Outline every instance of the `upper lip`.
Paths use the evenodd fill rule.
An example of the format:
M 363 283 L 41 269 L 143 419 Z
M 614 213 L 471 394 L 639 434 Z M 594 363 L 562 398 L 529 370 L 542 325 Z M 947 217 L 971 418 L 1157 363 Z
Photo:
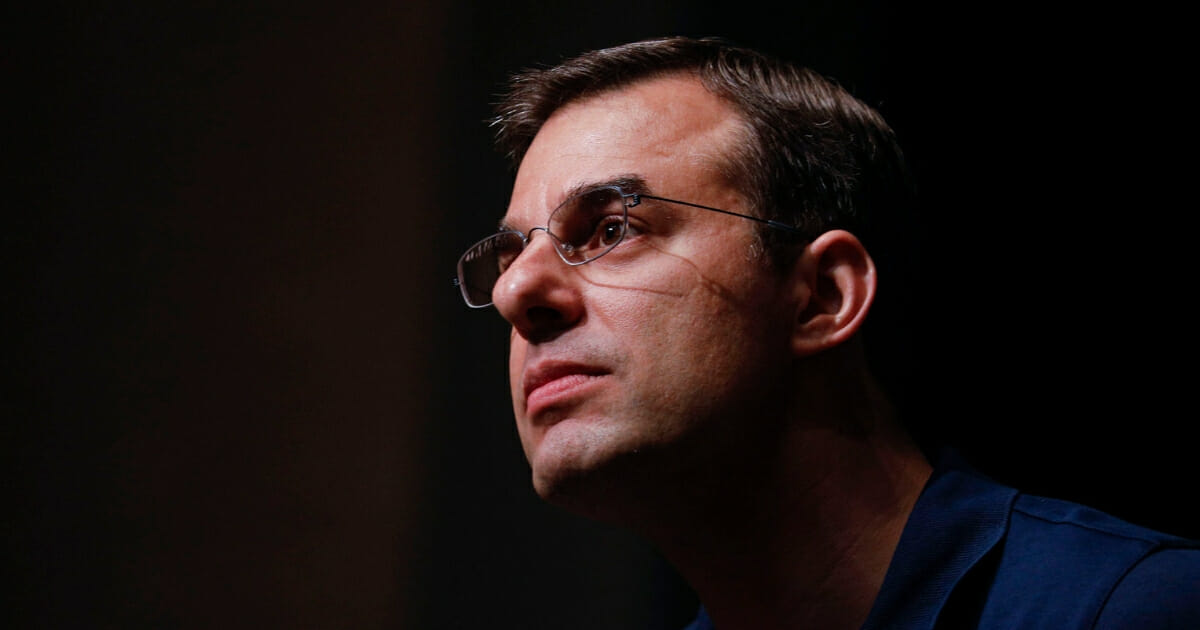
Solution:
M 535 390 L 544 385 L 557 379 L 576 374 L 593 375 L 607 374 L 608 370 L 595 366 L 566 361 L 543 361 L 526 369 L 523 376 L 524 394 L 526 398 Z

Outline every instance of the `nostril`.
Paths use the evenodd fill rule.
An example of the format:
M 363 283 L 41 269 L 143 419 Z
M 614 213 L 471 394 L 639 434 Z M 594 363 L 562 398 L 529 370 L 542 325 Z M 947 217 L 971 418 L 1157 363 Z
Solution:
M 561 310 L 545 306 L 534 306 L 526 309 L 526 319 L 528 324 L 525 336 L 532 342 L 547 341 L 557 336 L 570 326 Z
M 527 309 L 526 315 L 530 322 L 536 326 L 540 326 L 551 325 L 557 322 L 562 322 L 564 318 L 561 312 L 556 309 L 545 306 L 534 306 Z

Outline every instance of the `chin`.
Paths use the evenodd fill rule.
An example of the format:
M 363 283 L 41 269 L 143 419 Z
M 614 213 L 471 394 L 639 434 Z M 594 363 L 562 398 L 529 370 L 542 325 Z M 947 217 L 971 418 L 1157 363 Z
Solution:
M 545 435 L 530 459 L 534 489 L 541 498 L 547 502 L 582 516 L 605 521 L 620 521 L 630 502 L 635 500 L 630 491 L 640 486 L 635 480 L 645 479 L 647 459 L 646 448 L 637 445 L 627 435 L 620 441 L 604 439 L 594 431 L 559 431 L 570 427 L 556 426 Z
M 617 525 L 630 525 L 631 504 L 627 488 L 594 471 L 576 471 L 571 474 L 549 477 L 534 475 L 534 488 L 540 498 L 549 504 L 586 519 Z

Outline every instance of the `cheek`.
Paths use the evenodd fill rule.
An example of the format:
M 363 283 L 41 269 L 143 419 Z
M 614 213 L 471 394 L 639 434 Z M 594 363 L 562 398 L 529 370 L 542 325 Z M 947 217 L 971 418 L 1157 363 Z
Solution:
M 525 342 L 516 334 L 514 329 L 510 334 L 510 344 L 508 362 L 510 384 L 513 394 L 517 392 L 525 358 Z
M 612 308 L 599 315 L 605 319 L 605 326 L 616 332 L 636 379 L 642 383 L 637 387 L 640 403 L 656 408 L 669 407 L 678 403 L 678 398 L 703 399 L 706 391 L 714 392 L 736 377 L 747 357 L 757 351 L 758 342 L 753 337 L 755 326 L 746 309 L 730 299 L 728 293 L 714 289 L 714 284 L 676 282 L 672 287 L 689 289 L 678 293 L 652 292 L 629 292 L 608 302 Z
M 638 332 L 637 338 L 654 350 L 645 357 L 659 364 L 668 364 L 682 376 L 687 376 L 692 386 L 721 388 L 727 380 L 737 380 L 740 373 L 769 358 L 763 354 L 787 345 L 783 303 L 775 285 L 764 281 L 761 270 L 742 259 L 733 260 L 741 249 L 718 258 L 702 269 L 695 265 L 687 265 L 669 278 L 660 278 L 661 286 L 670 289 L 654 293 L 658 299 L 646 300 L 635 315 L 622 323 L 626 330 Z
M 510 398 L 514 416 L 522 443 L 528 448 L 526 443 L 529 439 L 529 428 L 524 422 L 520 411 L 524 403 L 523 389 L 521 385 L 521 377 L 525 360 L 526 344 L 515 332 L 510 337 L 509 366 Z
M 704 286 L 704 279 L 694 264 L 679 257 L 660 252 L 654 255 L 646 255 L 639 265 L 606 269 L 603 277 L 589 278 L 591 291 L 587 295 L 589 317 L 596 317 L 606 328 L 623 336 L 670 323 L 675 317 L 686 316 L 684 305 L 694 298 L 698 289 Z

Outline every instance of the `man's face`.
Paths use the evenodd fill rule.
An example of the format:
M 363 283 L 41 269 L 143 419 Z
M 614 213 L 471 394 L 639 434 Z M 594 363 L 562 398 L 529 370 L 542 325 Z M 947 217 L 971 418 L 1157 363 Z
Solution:
M 492 295 L 497 309 L 513 326 L 509 369 L 514 413 L 537 491 L 545 498 L 586 512 L 600 510 L 598 490 L 654 483 L 733 452 L 754 420 L 749 409 L 778 397 L 777 387 L 790 362 L 788 337 L 794 316 L 784 280 L 754 255 L 753 221 L 645 198 L 630 211 L 630 232 L 613 251 L 588 264 L 572 268 L 559 259 L 548 236 L 535 231 L 528 246 L 501 278 Z M 732 183 L 724 180 L 715 166 L 735 141 L 742 125 L 732 109 L 688 76 L 646 80 L 628 88 L 571 103 L 554 114 L 535 137 L 518 171 L 504 225 L 528 233 L 530 228 L 547 225 L 549 214 L 573 189 L 631 178 L 644 181 L 646 193 L 744 213 L 748 210 Z

